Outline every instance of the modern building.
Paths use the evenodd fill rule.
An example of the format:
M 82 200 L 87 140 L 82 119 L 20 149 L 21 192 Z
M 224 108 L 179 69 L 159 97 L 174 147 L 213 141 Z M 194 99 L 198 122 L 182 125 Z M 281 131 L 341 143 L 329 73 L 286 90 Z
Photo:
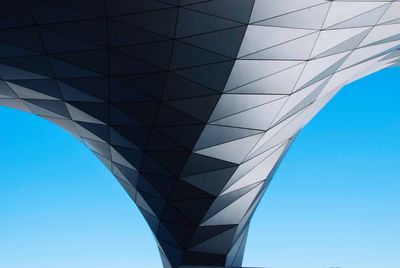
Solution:
M 298 132 L 344 85 L 383 68 L 395 66 L 400 63 L 400 1 L 256 0 L 20 0 L 2 1 L 0 11 L 0 104 L 38 115 L 60 126 L 71 133 L 91 150 L 115 176 L 139 208 L 154 234 L 165 268 L 194 266 L 241 267 L 250 220 L 282 157 Z

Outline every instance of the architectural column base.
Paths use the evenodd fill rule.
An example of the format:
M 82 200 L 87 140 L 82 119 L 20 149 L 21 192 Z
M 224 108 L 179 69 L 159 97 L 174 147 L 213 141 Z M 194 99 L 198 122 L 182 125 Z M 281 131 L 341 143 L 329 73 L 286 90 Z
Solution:
M 224 266 L 180 266 L 177 268 L 262 268 L 260 267 L 245 267 L 239 266 L 241 267 L 233 266 L 228 266 L 230 267 Z

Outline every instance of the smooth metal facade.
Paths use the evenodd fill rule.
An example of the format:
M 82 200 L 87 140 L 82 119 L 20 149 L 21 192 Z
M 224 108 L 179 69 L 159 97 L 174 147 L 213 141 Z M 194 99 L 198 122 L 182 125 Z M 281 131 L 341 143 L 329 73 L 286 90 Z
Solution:
M 267 187 L 280 159 L 297 133 L 345 84 L 383 68 L 399 65 L 400 52 L 400 1 L 252 0 L 68 0 L 0 0 L 0 104 L 36 114 L 61 126 L 79 139 L 108 167 L 138 206 L 155 235 L 165 268 L 185 265 L 222 266 L 241 266 L 249 223 L 255 208 Z

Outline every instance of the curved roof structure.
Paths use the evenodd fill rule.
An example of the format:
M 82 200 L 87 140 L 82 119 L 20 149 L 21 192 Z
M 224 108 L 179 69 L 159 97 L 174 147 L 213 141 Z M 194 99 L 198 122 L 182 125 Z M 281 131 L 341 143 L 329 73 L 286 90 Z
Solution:
M 230 267 L 241 266 L 250 218 L 268 185 L 279 162 L 300 129 L 347 83 L 384 68 L 398 65 L 400 61 L 400 1 L 254 0 L 36 0 L 3 1 L 0 11 L 0 104 L 32 113 L 51 121 L 73 134 L 93 152 L 115 176 L 137 205 L 154 233 L 165 267 L 172 268 L 194 265 Z

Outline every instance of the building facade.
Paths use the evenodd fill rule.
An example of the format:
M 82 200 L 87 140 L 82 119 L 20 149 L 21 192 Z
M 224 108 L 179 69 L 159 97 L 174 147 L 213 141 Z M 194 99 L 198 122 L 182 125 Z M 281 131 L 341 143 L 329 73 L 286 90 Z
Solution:
M 73 0 L 2 0 L 0 12 L 0 104 L 38 115 L 64 128 L 89 148 L 114 175 L 139 208 L 155 236 L 165 268 L 196 266 L 241 267 L 250 220 L 282 157 L 299 131 L 344 85 L 381 69 L 398 65 L 400 60 L 400 1 L 253 0 Z

